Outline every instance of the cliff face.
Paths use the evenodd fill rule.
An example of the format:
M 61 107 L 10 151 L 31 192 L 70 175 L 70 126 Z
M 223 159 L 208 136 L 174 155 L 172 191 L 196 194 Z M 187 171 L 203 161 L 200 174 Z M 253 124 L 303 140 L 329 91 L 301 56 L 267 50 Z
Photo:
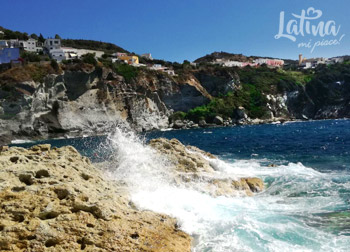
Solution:
M 207 98 L 204 97 L 197 87 L 185 83 L 179 84 L 169 77 L 165 75 L 149 74 L 141 72 L 137 79 L 128 83 L 120 76 L 105 68 L 86 67 L 82 69 L 67 69 L 58 74 L 49 74 L 44 77 L 42 82 L 34 81 L 29 77 L 24 80 L 6 82 L 0 89 L 0 131 L 3 138 L 7 135 L 11 136 L 46 137 L 55 136 L 59 134 L 92 134 L 105 133 L 117 125 L 134 128 L 139 131 L 163 128 L 168 127 L 168 116 L 171 109 L 183 108 L 183 104 L 189 107 L 193 107 L 203 104 Z M 192 100 L 194 96 L 198 101 Z M 187 104 L 182 102 L 188 100 Z
M 49 73 L 44 76 L 41 81 L 34 81 L 28 73 L 20 78 L 14 78 L 2 80 L 2 85 L 0 89 L 0 129 L 3 140 L 5 136 L 24 137 L 50 137 L 67 134 L 72 135 L 84 135 L 106 133 L 118 125 L 142 131 L 169 127 L 168 118 L 172 111 L 187 110 L 205 104 L 212 98 L 211 94 L 203 87 L 198 79 L 192 74 L 186 76 L 180 80 L 171 77 L 165 74 L 147 71 L 139 71 L 138 77 L 128 82 L 121 76 L 106 68 L 98 68 L 85 65 L 77 67 L 71 66 L 58 73 Z M 204 83 L 210 83 L 209 79 Z
M 263 68 L 257 69 L 239 69 L 208 66 L 188 70 L 180 70 L 179 76 L 173 77 L 166 74 L 137 68 L 137 76 L 127 80 L 110 69 L 86 64 L 69 65 L 54 71 L 49 64 L 39 67 L 29 66 L 12 69 L 0 75 L 0 134 L 2 142 L 8 142 L 9 138 L 35 137 L 42 138 L 69 135 L 78 135 L 103 134 L 120 125 L 142 131 L 169 127 L 168 116 L 177 111 L 187 112 L 192 109 L 209 103 L 219 97 L 223 97 L 222 101 L 218 100 L 214 101 L 213 110 L 208 112 L 210 118 L 214 115 L 225 116 L 225 125 L 276 121 L 280 120 L 341 118 L 350 116 L 350 97 L 348 64 L 319 70 L 314 76 L 312 81 L 304 85 L 295 84 L 296 80 L 292 75 L 308 77 L 297 71 L 291 73 Z M 251 120 L 257 117 L 264 120 Z M 228 99 L 226 94 L 232 94 Z
M 291 114 L 297 118 L 322 119 L 350 118 L 350 82 L 343 81 L 340 77 L 339 81 L 329 81 L 329 83 L 315 82 L 305 87 L 290 93 L 287 105 Z

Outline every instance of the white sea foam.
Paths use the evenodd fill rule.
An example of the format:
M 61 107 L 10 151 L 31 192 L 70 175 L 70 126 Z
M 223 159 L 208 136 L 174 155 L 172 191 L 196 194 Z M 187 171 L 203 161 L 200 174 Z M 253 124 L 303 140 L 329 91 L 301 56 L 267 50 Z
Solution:
M 34 142 L 32 140 L 22 139 L 14 139 L 16 140 L 12 140 L 11 143 L 12 144 L 20 144 Z
M 177 187 L 172 184 L 172 179 L 167 160 L 158 154 L 132 133 L 126 133 L 118 129 L 110 138 L 111 144 L 115 150 L 115 169 L 110 170 L 110 175 L 115 179 L 124 181 L 129 185 L 132 200 L 138 207 L 158 212 L 165 213 L 177 218 L 182 229 L 196 238 L 196 245 L 193 249 L 194 252 L 205 251 L 221 252 L 234 251 L 347 251 L 350 245 L 350 237 L 338 235 L 325 231 L 321 226 L 326 224 L 313 214 L 326 213 L 335 206 L 343 204 L 343 200 L 335 190 L 330 189 L 336 185 L 331 178 L 299 163 L 269 167 L 263 166 L 259 160 L 238 160 L 229 163 L 218 159 L 208 159 L 215 169 L 218 176 L 239 178 L 238 177 L 256 176 L 264 178 L 268 186 L 267 190 L 253 197 L 236 197 L 232 198 L 222 197 L 215 198 L 191 189 Z M 328 195 L 333 192 L 331 199 Z M 325 188 L 324 192 L 318 189 Z

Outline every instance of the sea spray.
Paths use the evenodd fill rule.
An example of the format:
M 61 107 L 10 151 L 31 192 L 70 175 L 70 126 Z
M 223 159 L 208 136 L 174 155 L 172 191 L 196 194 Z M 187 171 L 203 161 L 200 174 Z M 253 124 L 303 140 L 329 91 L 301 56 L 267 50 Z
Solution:
M 168 214 L 178 219 L 182 229 L 197 238 L 193 251 L 211 251 L 215 252 L 228 251 L 347 251 L 350 246 L 349 227 L 336 221 L 331 214 L 338 213 L 346 213 L 350 210 L 343 195 L 349 193 L 349 175 L 343 174 L 323 174 L 300 163 L 291 163 L 274 167 L 268 167 L 262 164 L 267 160 L 233 160 L 229 163 L 222 160 L 211 161 L 217 173 L 221 177 L 259 176 L 264 178 L 267 188 L 264 192 L 252 197 L 212 197 L 189 188 L 176 186 L 173 182 L 173 178 L 169 169 L 168 161 L 146 145 L 144 141 L 134 134 L 117 129 L 115 133 L 109 137 L 111 145 L 114 149 L 113 168 L 109 172 L 114 179 L 125 181 L 129 187 L 132 201 L 140 208 Z
M 117 128 L 114 133 L 110 135 L 108 139 L 114 151 L 111 162 L 113 162 L 115 166 L 115 170 L 109 170 L 111 176 L 116 179 L 121 180 L 127 183 L 129 187 L 133 192 L 144 191 L 152 191 L 157 190 L 160 185 L 169 185 L 171 182 L 170 172 L 168 162 L 165 158 L 158 154 L 152 148 L 145 145 L 145 140 L 141 138 L 131 131 Z

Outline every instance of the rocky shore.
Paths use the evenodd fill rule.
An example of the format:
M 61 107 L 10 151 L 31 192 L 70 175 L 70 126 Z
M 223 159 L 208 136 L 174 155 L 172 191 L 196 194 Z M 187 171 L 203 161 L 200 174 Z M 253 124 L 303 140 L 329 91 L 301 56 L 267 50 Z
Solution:
M 29 149 L 3 146 L 0 151 L 0 251 L 145 251 L 164 251 L 183 252 L 191 250 L 192 238 L 181 230 L 176 220 L 166 215 L 138 209 L 129 199 L 128 191 L 122 181 L 112 181 L 106 178 L 101 170 L 92 165 L 89 159 L 80 155 L 75 148 L 69 146 L 58 148 L 51 148 L 49 144 L 33 146 Z M 230 197 L 239 195 L 250 196 L 264 189 L 263 181 L 258 178 L 246 178 L 230 179 L 217 177 L 215 167 L 216 157 L 193 146 L 185 146 L 176 139 L 169 140 L 162 138 L 150 140 L 149 145 L 169 161 L 175 186 L 185 186 L 213 196 L 225 196 Z
M 170 162 L 171 162 L 174 173 L 175 183 L 179 185 L 185 185 L 185 186 L 213 196 L 236 196 L 240 195 L 247 196 L 252 196 L 253 193 L 260 192 L 264 189 L 264 184 L 261 179 L 253 177 L 245 177 L 233 179 L 231 178 L 222 178 L 216 174 L 215 162 L 218 161 L 216 157 L 193 146 L 184 146 L 181 142 L 176 139 L 169 140 L 164 138 L 150 140 L 150 146 L 157 150 L 161 155 L 165 155 Z
M 48 145 L 40 145 L 27 149 L 12 147 L 2 147 L 0 154 L 0 251 L 131 251 L 190 251 L 192 237 L 179 230 L 176 220 L 165 215 L 136 209 L 129 200 L 126 192 L 115 184 L 104 179 L 103 174 L 92 165 L 87 157 L 83 157 L 72 147 L 52 148 Z

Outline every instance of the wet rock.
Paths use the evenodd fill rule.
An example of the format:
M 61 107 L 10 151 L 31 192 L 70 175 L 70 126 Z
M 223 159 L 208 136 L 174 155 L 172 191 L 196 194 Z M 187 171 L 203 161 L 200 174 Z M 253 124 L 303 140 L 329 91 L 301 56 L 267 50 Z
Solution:
M 12 147 L 5 151 L 0 152 L 0 251 L 147 251 L 171 251 L 175 252 L 190 251 L 191 243 L 191 237 L 180 230 L 174 231 L 175 219 L 164 215 L 146 211 L 141 211 L 129 204 L 130 200 L 124 188 L 121 188 L 114 183 L 105 179 L 102 173 L 83 157 L 72 147 L 52 148 L 46 145 L 39 145 L 28 149 Z M 17 157 L 16 162 L 12 162 L 10 157 Z
M 189 149 L 184 146 L 179 140 L 175 139 L 170 140 L 163 138 L 159 138 L 157 139 L 152 139 L 150 142 L 150 146 L 151 146 L 167 156 L 173 163 L 176 163 L 176 170 L 182 172 L 198 172 L 205 171 L 210 172 L 214 171 L 213 169 L 205 159 L 203 156 L 205 152 L 199 153 L 194 152 L 195 149 Z
M 159 138 L 150 140 L 149 145 L 155 149 L 161 154 L 166 156 L 171 163 L 174 173 L 174 179 L 176 184 L 183 184 L 196 190 L 215 196 L 231 196 L 244 195 L 251 196 L 255 193 L 262 191 L 264 188 L 264 182 L 259 178 L 240 178 L 236 179 L 228 178 L 216 178 L 216 171 L 215 161 L 217 158 L 213 155 L 198 148 L 193 146 L 184 146 L 181 142 L 176 139 L 169 140 L 164 138 Z

